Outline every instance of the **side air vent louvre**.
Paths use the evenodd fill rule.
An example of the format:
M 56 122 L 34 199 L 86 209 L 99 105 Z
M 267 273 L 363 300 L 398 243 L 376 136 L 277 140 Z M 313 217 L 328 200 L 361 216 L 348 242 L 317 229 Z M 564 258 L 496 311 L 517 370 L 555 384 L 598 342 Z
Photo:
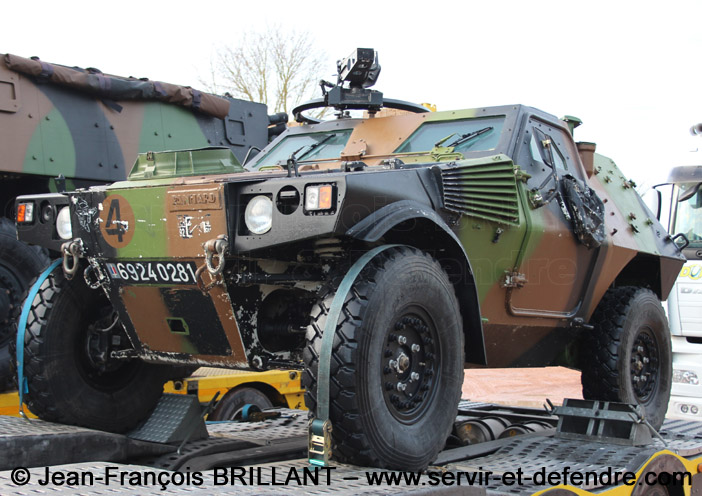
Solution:
M 483 162 L 476 164 L 463 164 L 441 169 L 442 191 L 445 209 L 450 211 L 509 225 L 519 225 L 518 195 L 514 167 L 511 161 L 488 163 Z

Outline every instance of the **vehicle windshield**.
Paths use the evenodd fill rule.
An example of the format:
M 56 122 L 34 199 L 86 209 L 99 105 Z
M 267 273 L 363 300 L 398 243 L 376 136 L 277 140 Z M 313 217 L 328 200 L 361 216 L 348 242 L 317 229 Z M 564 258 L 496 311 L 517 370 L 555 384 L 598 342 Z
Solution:
M 692 245 L 698 246 L 702 247 L 702 183 L 684 183 L 679 186 L 678 202 L 673 231 L 675 233 L 684 233 Z
M 263 166 L 286 165 L 288 159 L 295 153 L 295 158 L 299 161 L 303 160 L 308 161 L 321 159 L 338 158 L 343 150 L 353 130 L 347 130 L 336 130 L 328 132 L 305 134 L 295 134 L 289 135 L 283 139 L 272 149 L 264 155 L 256 158 L 251 167 L 255 169 Z
M 492 150 L 497 146 L 506 116 L 491 117 L 451 121 L 438 121 L 425 123 L 406 141 L 397 149 L 395 153 L 416 152 L 424 152 L 432 150 L 436 146 L 454 146 L 454 151 L 458 152 Z

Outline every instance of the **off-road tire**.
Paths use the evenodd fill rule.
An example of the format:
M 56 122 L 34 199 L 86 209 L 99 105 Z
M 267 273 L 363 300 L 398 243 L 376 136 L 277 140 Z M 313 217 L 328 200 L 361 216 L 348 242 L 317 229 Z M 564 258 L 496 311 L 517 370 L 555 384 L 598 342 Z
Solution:
M 9 345 L 15 338 L 16 321 L 20 314 L 22 301 L 31 283 L 50 262 L 47 252 L 39 247 L 31 246 L 17 240 L 15 225 L 8 218 L 0 218 L 0 388 L 0 392 L 13 389 L 15 384 L 13 369 L 11 366 L 12 358 Z
M 346 297 L 336 329 L 331 360 L 330 417 L 332 422 L 333 456 L 340 461 L 359 465 L 408 470 L 422 470 L 430 464 L 444 446 L 455 419 L 463 381 L 464 338 L 460 311 L 453 287 L 439 263 L 427 254 L 409 247 L 395 247 L 379 253 L 359 274 Z M 342 275 L 327 283 L 320 291 L 318 303 L 313 307 L 306 336 L 308 343 L 303 353 L 306 369 L 303 375 L 307 406 L 313 413 L 317 405 L 317 377 L 322 338 L 327 316 Z M 404 370 L 388 364 L 403 354 L 410 359 Z M 407 395 L 412 391 L 421 399 L 415 404 Z M 405 391 L 396 390 L 397 382 L 408 384 Z M 414 370 L 420 377 L 410 383 L 408 378 Z M 419 345 L 419 350 L 412 352 L 412 344 Z M 407 341 L 401 344 L 400 335 Z
M 594 330 L 587 332 L 583 342 L 581 360 L 583 395 L 584 399 L 615 401 L 642 405 L 645 409 L 647 421 L 657 429 L 662 425 L 669 402 L 672 378 L 672 362 L 671 339 L 666 317 L 658 297 L 649 289 L 626 286 L 611 289 L 604 295 L 591 320 Z M 634 377 L 647 375 L 647 381 L 634 382 Z
M 88 326 L 99 319 L 109 307 L 109 302 L 102 291 L 89 289 L 80 276 L 68 281 L 59 265 L 42 284 L 32 304 L 25 333 L 24 370 L 29 386 L 24 398 L 30 410 L 44 420 L 82 426 L 114 432 L 124 432 L 134 427 L 149 414 L 159 400 L 165 380 L 174 373 L 171 367 L 154 365 L 138 360 L 131 360 L 115 364 L 115 368 L 102 373 L 89 361 L 86 340 Z
M 224 397 L 220 400 L 214 411 L 208 416 L 208 420 L 214 421 L 237 420 L 241 418 L 242 411 L 245 405 L 254 405 L 261 410 L 274 407 L 272 401 L 262 392 L 257 389 L 250 387 L 244 387 L 227 392 Z

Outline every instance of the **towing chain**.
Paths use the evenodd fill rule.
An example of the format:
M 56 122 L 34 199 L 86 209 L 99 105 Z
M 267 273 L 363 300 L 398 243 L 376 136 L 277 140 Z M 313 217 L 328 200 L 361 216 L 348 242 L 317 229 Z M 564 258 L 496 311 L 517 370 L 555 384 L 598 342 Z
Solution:
M 98 263 L 91 259 L 89 259 L 89 265 L 84 269 L 83 276 L 86 283 L 91 289 L 96 289 L 109 281 L 107 277 L 104 273 L 100 267 Z

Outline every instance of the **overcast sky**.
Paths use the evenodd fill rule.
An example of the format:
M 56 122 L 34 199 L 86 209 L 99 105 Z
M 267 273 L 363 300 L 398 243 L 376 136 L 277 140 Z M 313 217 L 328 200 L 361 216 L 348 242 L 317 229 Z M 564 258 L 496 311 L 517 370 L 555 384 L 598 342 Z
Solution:
M 576 140 L 597 142 L 599 152 L 614 158 L 627 175 L 639 182 L 665 179 L 668 168 L 695 160 L 688 151 L 702 144 L 702 138 L 691 138 L 689 126 L 702 120 L 702 104 L 698 95 L 702 79 L 702 1 L 527 1 L 476 0 L 423 2 L 262 0 L 258 1 L 139 2 L 55 1 L 4 2 L 0 51 L 29 57 L 35 55 L 49 62 L 86 67 L 93 66 L 111 74 L 142 77 L 198 87 L 207 74 L 211 56 L 219 46 L 237 44 L 241 31 L 275 25 L 309 30 L 328 57 L 329 79 L 335 72 L 335 61 L 349 54 L 356 46 L 378 49 L 382 71 L 377 87 L 388 97 L 436 104 L 439 110 L 519 103 L 541 108 L 560 117 L 566 114 L 578 116 L 585 122 L 576 132 Z

